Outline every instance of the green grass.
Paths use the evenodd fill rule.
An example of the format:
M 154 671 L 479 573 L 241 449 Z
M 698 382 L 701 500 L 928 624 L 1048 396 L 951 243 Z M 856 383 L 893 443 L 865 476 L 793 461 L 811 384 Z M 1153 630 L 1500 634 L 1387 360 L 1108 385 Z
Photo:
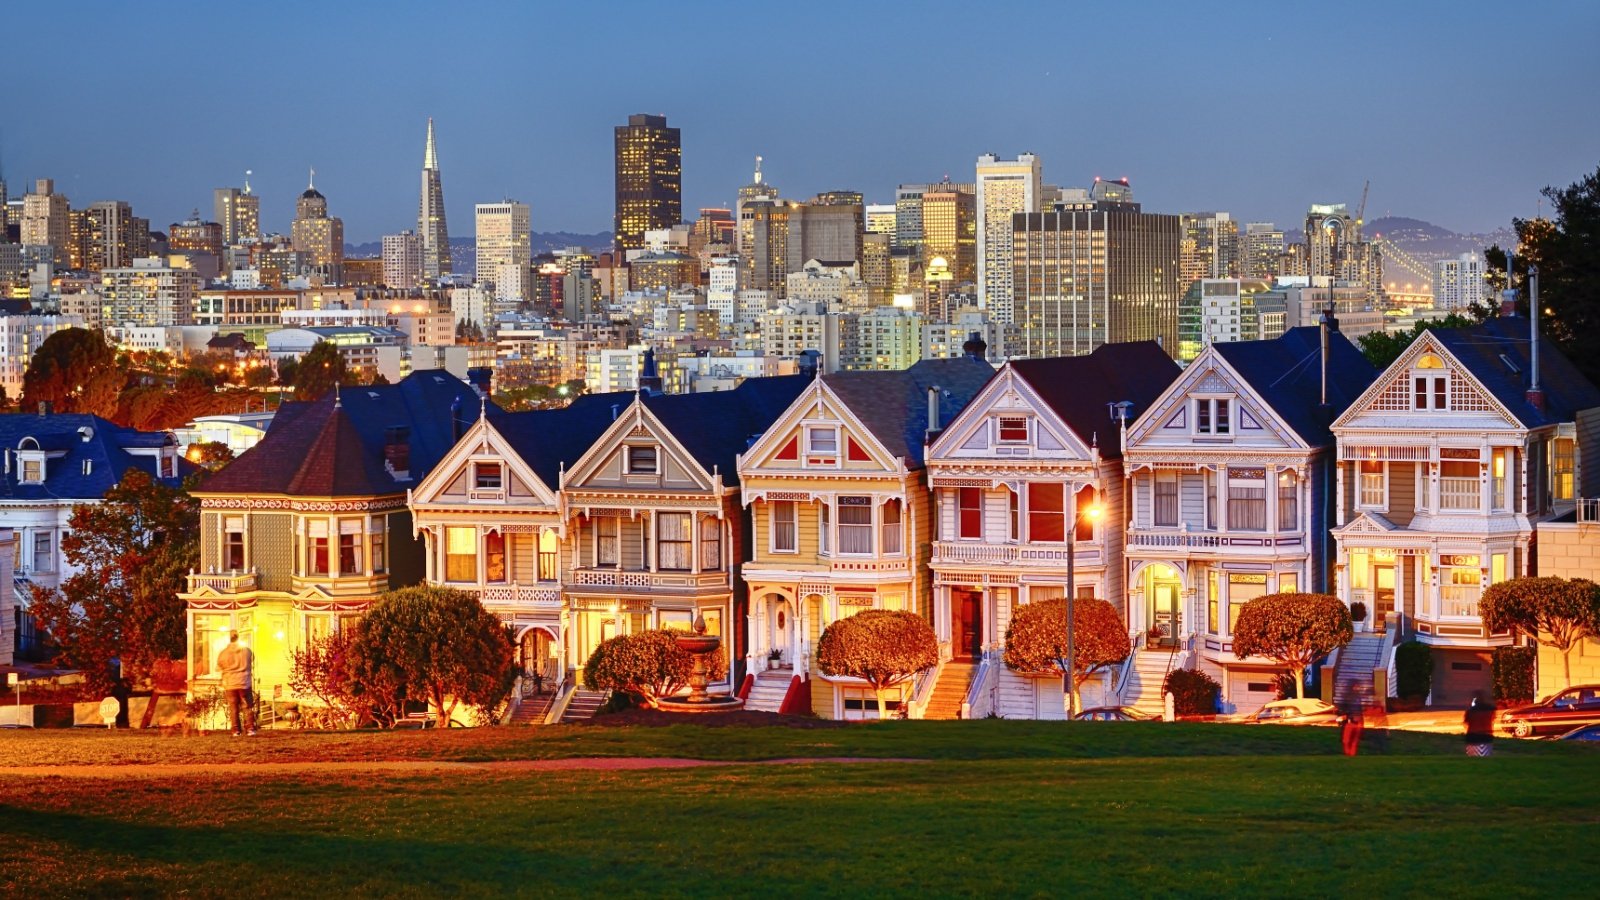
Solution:
M 1589 748 L 1505 741 L 1491 760 L 1466 759 L 1457 739 L 1401 734 L 1388 755 L 1338 757 L 1331 729 L 1189 725 L 911 722 L 836 729 L 554 729 L 491 743 L 482 733 L 369 736 L 369 759 L 425 749 L 432 756 L 688 755 L 729 759 L 812 755 L 918 757 L 929 763 L 815 764 L 614 772 L 251 775 L 124 781 L 0 776 L 0 896 L 109 895 L 363 895 L 1038 896 L 1582 896 L 1600 882 L 1599 756 Z M 221 739 L 166 739 L 170 747 L 225 749 L 242 743 Z M 0 759 L 13 764 L 15 749 L 44 746 L 4 734 Z M 101 749 L 100 741 L 68 734 L 56 746 L 78 742 Z

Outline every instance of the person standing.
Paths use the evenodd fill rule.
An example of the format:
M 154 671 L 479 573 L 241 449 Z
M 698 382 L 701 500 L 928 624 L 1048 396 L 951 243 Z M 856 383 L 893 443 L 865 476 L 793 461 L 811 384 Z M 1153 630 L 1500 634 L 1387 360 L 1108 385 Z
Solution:
M 1495 705 L 1484 700 L 1481 692 L 1475 694 L 1471 703 L 1464 716 L 1466 752 L 1468 756 L 1483 757 L 1491 756 L 1493 750 Z
M 1346 703 L 1338 722 L 1340 728 L 1341 742 L 1344 756 L 1356 756 L 1360 746 L 1364 725 L 1362 704 L 1359 698 L 1350 698 Z
M 221 675 L 221 683 L 229 709 L 232 735 L 236 737 L 242 735 L 241 706 L 249 724 L 248 734 L 254 736 L 258 733 L 254 709 L 255 701 L 251 687 L 253 680 L 253 653 L 248 647 L 238 643 L 239 635 L 236 630 L 230 632 L 228 646 L 222 650 L 217 659 L 217 668 Z

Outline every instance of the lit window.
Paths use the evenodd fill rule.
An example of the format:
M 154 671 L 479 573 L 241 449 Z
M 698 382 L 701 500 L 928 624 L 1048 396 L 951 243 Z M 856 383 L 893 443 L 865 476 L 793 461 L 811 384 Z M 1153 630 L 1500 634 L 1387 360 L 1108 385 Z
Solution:
M 313 520 L 308 523 L 308 552 L 307 571 L 313 575 L 325 575 L 329 573 L 329 543 L 328 524 L 326 520 Z
M 27 459 L 22 461 L 21 482 L 27 484 L 39 484 L 43 482 L 43 461 L 38 459 Z
M 1358 506 L 1370 508 L 1385 508 L 1387 499 L 1386 466 L 1384 462 L 1376 460 L 1364 460 L 1360 461 Z
M 472 527 L 445 527 L 445 538 L 446 580 L 450 582 L 477 582 L 477 530 Z
M 1298 480 L 1295 473 L 1287 471 L 1278 472 L 1277 525 L 1278 530 L 1295 530 L 1298 526 Z
M 1065 488 L 1061 483 L 1029 483 L 1028 488 L 1028 530 L 1027 539 L 1032 542 L 1063 542 L 1066 538 Z
M 346 519 L 339 522 L 339 574 L 346 575 L 357 574 L 363 571 L 361 540 L 363 521 L 356 519 Z

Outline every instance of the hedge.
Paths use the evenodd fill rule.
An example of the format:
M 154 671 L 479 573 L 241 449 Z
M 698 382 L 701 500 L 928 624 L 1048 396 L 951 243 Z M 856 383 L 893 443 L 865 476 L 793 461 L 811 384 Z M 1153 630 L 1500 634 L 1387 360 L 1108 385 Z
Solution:
M 1175 715 L 1182 716 L 1212 715 L 1217 712 L 1221 689 L 1220 684 L 1204 672 L 1194 669 L 1178 669 L 1168 673 L 1163 689 L 1163 694 L 1173 693 Z
M 1501 647 L 1494 650 L 1492 666 L 1494 695 L 1496 700 L 1515 702 L 1530 702 L 1534 696 L 1536 648 L 1530 647 Z
M 1431 646 L 1414 640 L 1401 643 L 1396 649 L 1396 695 L 1401 698 L 1419 700 L 1425 698 L 1430 693 L 1433 667 Z

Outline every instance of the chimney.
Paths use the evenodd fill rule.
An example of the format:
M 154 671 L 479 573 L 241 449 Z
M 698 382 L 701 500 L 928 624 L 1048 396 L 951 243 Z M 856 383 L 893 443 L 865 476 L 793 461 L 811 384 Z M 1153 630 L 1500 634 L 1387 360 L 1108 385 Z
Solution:
M 1509 249 L 1506 253 L 1506 273 L 1507 283 L 1502 295 L 1500 310 L 1500 316 L 1507 318 L 1514 318 L 1516 314 L 1516 295 L 1513 278 L 1513 271 L 1514 255 Z
M 1540 382 L 1540 361 L 1539 300 L 1538 287 L 1539 271 L 1537 265 L 1530 265 L 1528 271 L 1530 318 L 1530 385 L 1526 394 L 1527 402 L 1542 413 L 1545 408 L 1545 398 Z
M 941 389 L 936 385 L 928 386 L 927 393 L 928 404 L 927 409 L 927 441 L 931 442 L 940 430 L 940 401 Z
M 963 350 L 966 356 L 979 361 L 986 361 L 987 345 L 978 331 L 972 331 L 963 346 Z
M 1329 336 L 1331 331 L 1337 331 L 1338 326 L 1331 304 L 1325 309 L 1320 320 L 1321 403 L 1325 407 L 1328 403 L 1329 347 L 1330 340 Z
M 649 395 L 659 395 L 663 393 L 662 386 L 662 379 L 660 378 L 653 348 L 647 347 L 644 352 L 642 360 L 641 373 L 638 380 L 638 390 L 640 394 Z
M 799 373 L 814 379 L 819 375 L 821 367 L 820 362 L 821 353 L 811 348 L 802 352 L 797 359 Z
M 486 398 L 491 396 L 493 373 L 493 369 L 489 367 L 473 367 L 466 370 L 466 379 L 475 389 L 481 397 Z

